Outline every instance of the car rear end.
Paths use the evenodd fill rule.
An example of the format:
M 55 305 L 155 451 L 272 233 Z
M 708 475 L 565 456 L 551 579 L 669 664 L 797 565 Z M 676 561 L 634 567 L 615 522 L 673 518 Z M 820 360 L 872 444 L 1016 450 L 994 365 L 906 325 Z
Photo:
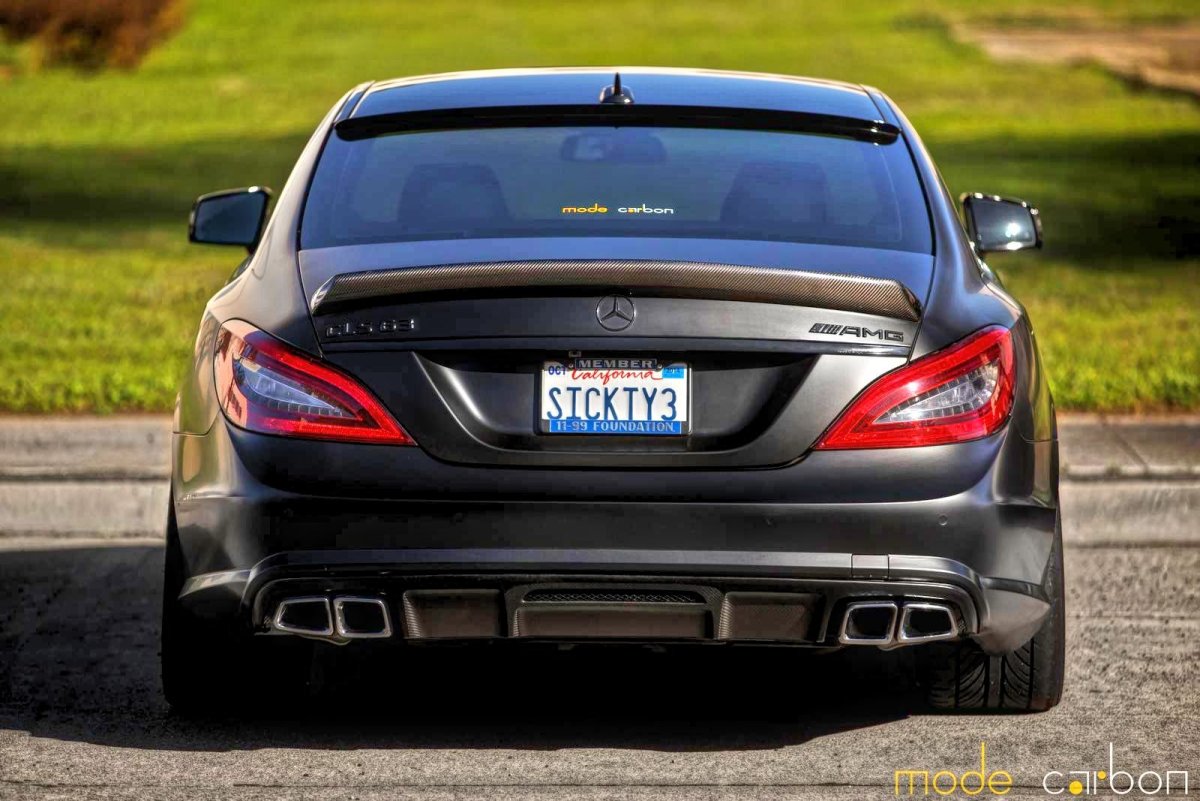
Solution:
M 971 255 L 924 155 L 886 102 L 860 89 L 742 83 L 759 106 L 728 105 L 726 86 L 678 75 L 625 75 L 630 104 L 562 103 L 598 76 L 583 70 L 548 88 L 544 102 L 497 106 L 494 98 L 520 97 L 525 78 L 494 76 L 464 108 L 430 102 L 439 82 L 371 88 L 347 99 L 303 156 L 241 287 L 213 300 L 198 342 L 193 398 L 181 400 L 173 508 L 182 571 L 178 602 L 199 620 L 222 621 L 265 639 L 298 636 L 342 645 L 370 638 L 408 644 L 517 641 L 899 646 L 972 640 L 989 653 L 1009 653 L 1037 632 L 1050 608 L 1044 585 L 1056 540 L 1056 458 L 1035 349 L 1019 305 L 981 284 L 953 301 Z M 288 269 L 296 285 L 272 307 L 265 288 Z

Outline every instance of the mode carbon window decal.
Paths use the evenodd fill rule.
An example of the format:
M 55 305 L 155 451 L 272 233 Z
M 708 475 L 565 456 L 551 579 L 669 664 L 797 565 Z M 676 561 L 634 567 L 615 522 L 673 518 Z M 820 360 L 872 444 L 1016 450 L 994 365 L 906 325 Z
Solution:
M 529 261 L 479 262 L 389 269 L 341 274 L 330 279 L 314 294 L 310 308 L 315 314 L 337 304 L 369 298 L 402 296 L 459 291 L 555 287 L 642 290 L 670 296 L 769 303 L 826 308 L 917 321 L 920 307 L 913 293 L 898 281 L 852 275 L 702 262 L 643 260 L 541 260 Z

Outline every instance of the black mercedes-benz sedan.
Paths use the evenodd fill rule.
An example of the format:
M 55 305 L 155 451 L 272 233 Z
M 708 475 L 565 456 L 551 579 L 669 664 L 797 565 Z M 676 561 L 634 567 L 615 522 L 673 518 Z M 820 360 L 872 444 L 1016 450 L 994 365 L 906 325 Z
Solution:
M 399 649 L 476 642 L 477 650 L 529 642 L 792 646 L 814 650 L 909 647 L 930 703 L 936 708 L 1042 710 L 1057 704 L 1063 685 L 1064 609 L 1055 412 L 1029 320 L 980 256 L 1041 246 L 1039 213 L 1025 202 L 977 193 L 953 201 L 914 129 L 887 96 L 870 87 L 790 77 L 700 70 L 580 68 L 457 73 L 362 84 L 339 100 L 316 129 L 277 200 L 263 187 L 214 192 L 197 200 L 190 219 L 191 241 L 244 246 L 250 253 L 205 308 L 175 413 L 163 615 L 162 674 L 169 703 L 184 710 L 305 681 L 314 649 L 387 641 Z

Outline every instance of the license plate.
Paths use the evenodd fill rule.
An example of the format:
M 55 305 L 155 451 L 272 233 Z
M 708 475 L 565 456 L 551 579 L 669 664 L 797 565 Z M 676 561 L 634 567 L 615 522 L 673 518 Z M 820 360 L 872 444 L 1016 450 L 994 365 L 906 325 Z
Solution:
M 661 436 L 681 436 L 689 433 L 690 401 L 690 370 L 686 363 L 661 364 L 657 359 L 631 358 L 581 358 L 567 361 L 547 361 L 542 365 L 539 418 L 541 432 L 558 434 Z

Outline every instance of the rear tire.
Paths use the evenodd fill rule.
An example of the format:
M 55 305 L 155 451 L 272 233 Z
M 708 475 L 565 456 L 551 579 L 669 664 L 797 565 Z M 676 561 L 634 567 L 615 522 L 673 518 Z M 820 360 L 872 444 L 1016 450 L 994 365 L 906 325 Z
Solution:
M 1063 691 L 1065 664 L 1065 598 L 1061 528 L 1057 526 L 1045 588 L 1052 606 L 1040 629 L 1029 641 L 1016 650 L 1000 655 L 988 655 L 974 642 L 966 641 L 949 645 L 930 645 L 919 649 L 917 656 L 919 673 L 930 705 L 938 709 L 950 711 L 1045 711 L 1059 704 Z
M 253 705 L 256 709 L 265 706 L 264 699 L 285 698 L 294 702 L 296 692 L 305 692 L 311 661 L 311 643 L 288 638 L 283 642 L 262 642 L 229 620 L 211 621 L 200 619 L 186 610 L 177 598 L 187 578 L 172 504 L 169 510 L 166 537 L 161 638 L 161 677 L 164 695 L 172 709 L 186 715 L 227 713 Z

